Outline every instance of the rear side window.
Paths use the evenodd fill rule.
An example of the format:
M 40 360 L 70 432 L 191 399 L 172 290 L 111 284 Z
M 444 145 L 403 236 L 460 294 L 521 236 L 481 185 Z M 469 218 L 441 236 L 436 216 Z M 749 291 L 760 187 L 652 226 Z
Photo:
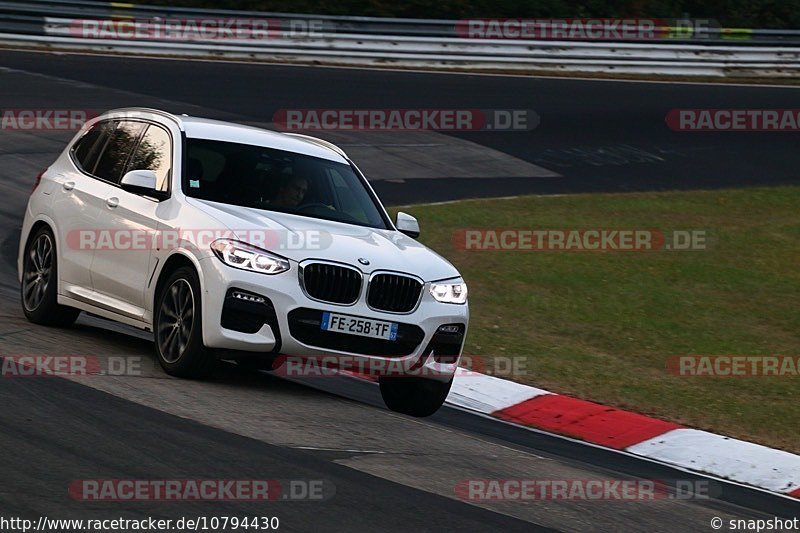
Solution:
M 128 166 L 128 170 L 152 170 L 157 175 L 157 190 L 165 192 L 169 189 L 169 180 L 171 176 L 172 158 L 172 144 L 170 134 L 163 128 L 154 125 L 150 125 L 139 144 Z
M 110 134 L 115 127 L 115 123 L 107 122 L 97 124 L 79 140 L 73 148 L 73 154 L 76 162 L 81 169 L 89 174 L 93 174 L 99 154 L 106 143 Z
M 110 135 L 100 156 L 94 171 L 92 174 L 101 179 L 117 184 L 121 180 L 123 171 L 126 167 L 133 150 L 145 125 L 143 122 L 121 121 Z

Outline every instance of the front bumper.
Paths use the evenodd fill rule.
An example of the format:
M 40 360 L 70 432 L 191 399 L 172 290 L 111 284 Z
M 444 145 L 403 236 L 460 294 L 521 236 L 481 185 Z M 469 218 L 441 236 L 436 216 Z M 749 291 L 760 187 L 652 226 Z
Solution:
M 469 312 L 467 305 L 445 304 L 435 301 L 428 291 L 430 283 L 424 285 L 420 303 L 413 312 L 402 314 L 375 311 L 366 305 L 366 284 L 355 304 L 340 305 L 313 300 L 304 293 L 299 282 L 297 264 L 293 262 L 289 271 L 276 275 L 266 275 L 228 267 L 215 257 L 208 256 L 200 261 L 203 272 L 203 337 L 206 347 L 244 352 L 316 358 L 338 356 L 347 361 L 360 361 L 367 367 L 379 367 L 382 362 L 391 361 L 393 368 L 411 368 L 419 375 L 442 381 L 448 381 L 455 373 L 468 328 Z M 373 341 L 365 337 L 326 332 L 319 329 L 319 321 L 323 311 L 399 323 L 398 341 Z M 274 313 L 264 309 L 266 319 L 263 325 L 246 321 L 246 327 L 232 324 L 243 322 L 230 314 L 231 293 L 238 290 L 242 293 L 265 298 L 265 302 L 254 302 L 254 306 L 265 305 L 274 309 Z M 458 332 L 440 332 L 439 327 L 459 325 Z M 235 331 L 232 326 L 244 331 Z

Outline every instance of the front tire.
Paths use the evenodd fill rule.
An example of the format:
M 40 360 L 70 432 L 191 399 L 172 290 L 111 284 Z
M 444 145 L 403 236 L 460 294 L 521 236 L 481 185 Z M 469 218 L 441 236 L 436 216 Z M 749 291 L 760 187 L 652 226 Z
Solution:
M 81 311 L 77 309 L 57 304 L 58 269 L 55 239 L 49 228 L 43 226 L 30 238 L 26 247 L 23 262 L 23 268 L 21 288 L 21 298 L 23 310 L 26 317 L 32 323 L 48 326 L 65 327 L 74 323 Z
M 207 376 L 213 368 L 216 361 L 213 353 L 204 346 L 202 339 L 202 308 L 200 283 L 196 272 L 191 267 L 181 267 L 171 274 L 164 284 L 157 297 L 154 324 L 154 334 L 157 359 L 166 373 L 178 377 L 198 379 Z
M 385 404 L 390 410 L 416 417 L 425 417 L 433 415 L 444 403 L 449 393 L 453 380 L 443 382 L 417 377 L 393 377 L 389 378 L 381 378 L 379 382 L 381 394 Z

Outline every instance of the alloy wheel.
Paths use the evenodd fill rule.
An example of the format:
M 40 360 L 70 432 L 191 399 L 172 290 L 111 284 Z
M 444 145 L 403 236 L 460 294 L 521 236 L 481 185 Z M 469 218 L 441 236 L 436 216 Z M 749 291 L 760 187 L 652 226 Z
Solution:
M 53 243 L 48 233 L 42 233 L 30 247 L 26 258 L 23 276 L 23 302 L 27 311 L 35 311 L 41 304 L 44 299 L 51 280 L 51 275 L 53 267 Z
M 157 331 L 158 342 L 161 354 L 166 363 L 175 363 L 183 355 L 190 338 L 194 321 L 195 302 L 192 288 L 186 279 L 178 279 L 167 289 L 162 301 L 159 316 L 159 323 Z

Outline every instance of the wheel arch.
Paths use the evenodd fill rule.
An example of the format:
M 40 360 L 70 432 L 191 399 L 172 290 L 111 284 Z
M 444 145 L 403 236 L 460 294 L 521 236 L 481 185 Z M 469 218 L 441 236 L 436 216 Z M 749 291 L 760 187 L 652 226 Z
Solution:
M 201 293 L 205 292 L 205 285 L 202 270 L 198 260 L 193 256 L 180 250 L 176 250 L 171 255 L 167 257 L 162 266 L 154 277 L 155 282 L 152 286 L 152 291 L 150 295 L 149 301 L 152 306 L 153 322 L 155 318 L 156 300 L 169 276 L 176 270 L 184 266 L 192 268 L 197 275 L 200 283 Z

